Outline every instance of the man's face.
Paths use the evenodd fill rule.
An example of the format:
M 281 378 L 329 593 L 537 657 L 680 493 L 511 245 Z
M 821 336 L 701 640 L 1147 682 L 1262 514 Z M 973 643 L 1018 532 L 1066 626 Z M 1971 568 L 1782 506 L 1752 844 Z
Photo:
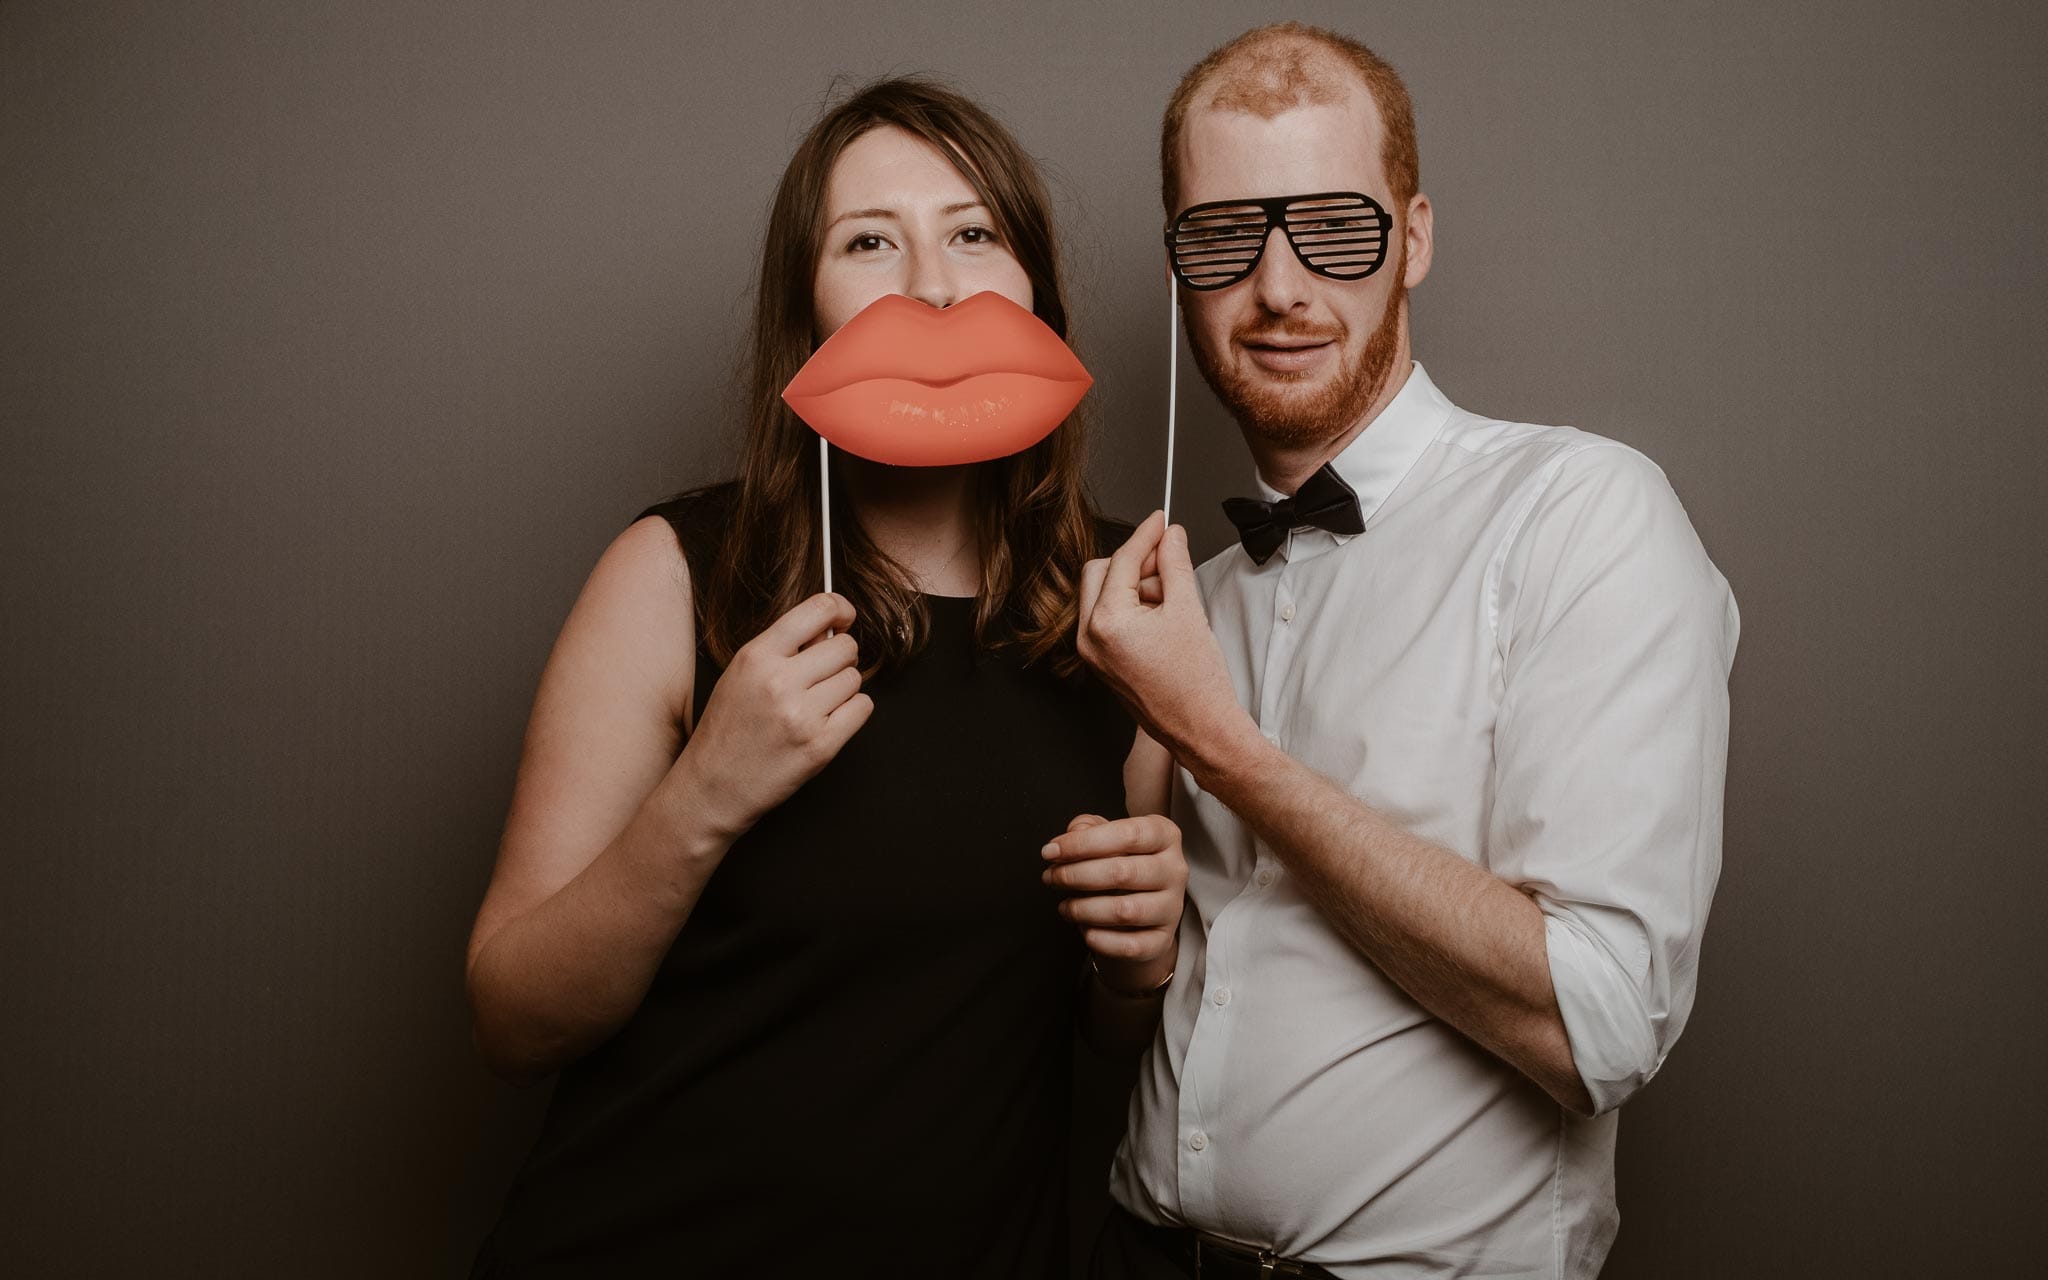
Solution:
M 1207 381 L 1244 428 L 1283 446 L 1309 446 L 1338 437 L 1369 410 L 1406 345 L 1402 297 L 1427 269 L 1427 239 L 1416 256 L 1407 242 L 1413 210 L 1394 203 L 1380 162 L 1381 126 L 1370 94 L 1361 86 L 1342 102 L 1296 106 L 1269 119 L 1248 112 L 1196 109 L 1184 126 L 1177 210 L 1208 201 L 1340 191 L 1363 191 L 1394 217 L 1382 268 L 1362 280 L 1344 281 L 1317 275 L 1302 265 L 1280 230 L 1271 231 L 1256 270 L 1245 280 L 1215 291 L 1180 290 L 1192 351 Z

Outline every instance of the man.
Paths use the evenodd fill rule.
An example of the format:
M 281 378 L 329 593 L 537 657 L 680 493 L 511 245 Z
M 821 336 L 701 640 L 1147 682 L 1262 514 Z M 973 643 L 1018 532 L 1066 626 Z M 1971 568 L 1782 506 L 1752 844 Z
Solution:
M 1396 73 L 1356 41 L 1284 23 L 1241 35 L 1191 70 L 1167 107 L 1162 143 L 1164 190 L 1186 330 L 1205 379 L 1238 421 L 1258 472 L 1260 500 L 1229 504 L 1243 541 L 1194 570 L 1183 533 L 1156 513 L 1113 558 L 1088 565 L 1081 609 L 1082 651 L 1180 763 L 1173 816 L 1185 827 L 1190 899 L 1159 1037 L 1142 1068 L 1111 1182 L 1118 1205 L 1096 1251 L 1100 1275 L 1151 1275 L 1594 1276 L 1614 1236 L 1615 1108 L 1656 1073 L 1689 1014 L 1703 922 L 1718 872 L 1729 669 L 1738 630 L 1734 602 L 1659 469 L 1632 449 L 1576 430 L 1487 420 L 1455 407 L 1412 360 L 1406 292 L 1426 277 L 1433 251 L 1430 202 L 1419 192 L 1412 108 Z

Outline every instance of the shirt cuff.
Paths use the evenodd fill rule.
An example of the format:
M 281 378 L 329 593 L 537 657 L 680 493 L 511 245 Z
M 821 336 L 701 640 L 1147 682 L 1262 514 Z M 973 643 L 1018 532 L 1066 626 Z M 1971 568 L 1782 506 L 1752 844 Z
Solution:
M 1537 900 L 1546 917 L 1546 950 L 1555 994 L 1577 1070 L 1598 1115 L 1616 1108 L 1653 1076 L 1663 1061 L 1643 991 L 1643 980 L 1631 974 L 1598 933 L 1567 906 L 1537 894 Z M 1629 923 L 1620 927 L 1634 929 L 1633 918 L 1615 912 Z

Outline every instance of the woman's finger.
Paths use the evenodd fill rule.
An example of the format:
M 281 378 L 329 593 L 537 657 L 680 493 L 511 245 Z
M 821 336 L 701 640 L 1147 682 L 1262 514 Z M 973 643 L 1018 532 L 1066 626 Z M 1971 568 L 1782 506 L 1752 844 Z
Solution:
M 1181 913 L 1182 899 L 1181 894 L 1162 890 L 1141 893 L 1083 895 L 1064 899 L 1059 905 L 1059 913 L 1065 918 L 1083 926 L 1141 930 L 1167 928 L 1177 923 Z
M 1047 844 L 1042 852 L 1046 860 L 1060 862 L 1143 853 L 1155 853 L 1171 847 L 1178 841 L 1179 829 L 1171 820 L 1158 815 L 1141 815 L 1107 822 L 1081 830 L 1064 833 Z
M 843 631 L 854 621 L 855 613 L 852 604 L 844 597 L 831 593 L 818 593 L 800 602 L 768 626 L 756 639 L 777 656 L 790 657 L 828 630 Z
M 812 686 L 804 693 L 802 704 L 806 713 L 821 719 L 828 717 L 862 689 L 862 677 L 856 668 L 844 667 L 832 675 Z
M 1179 864 L 1158 854 L 1139 854 L 1059 863 L 1047 868 L 1042 877 L 1044 883 L 1059 889 L 1077 892 L 1137 892 L 1178 887 L 1176 881 Z
M 859 728 L 866 723 L 872 713 L 874 705 L 871 695 L 860 691 L 843 702 L 827 717 L 823 741 L 828 757 L 836 754 Z
M 853 666 L 858 662 L 858 644 L 849 633 L 842 631 L 830 637 L 814 642 L 789 659 L 790 667 L 801 687 L 808 688 Z

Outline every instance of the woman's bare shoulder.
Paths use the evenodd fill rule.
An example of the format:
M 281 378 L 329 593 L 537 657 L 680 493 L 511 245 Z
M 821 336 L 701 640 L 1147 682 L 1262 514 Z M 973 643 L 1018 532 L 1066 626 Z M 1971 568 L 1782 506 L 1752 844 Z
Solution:
M 622 830 L 673 762 L 689 729 L 686 719 L 693 691 L 695 643 L 689 572 L 679 544 L 664 520 L 650 516 L 635 521 L 613 539 L 596 561 L 559 633 L 539 680 L 493 878 L 471 934 L 470 964 L 499 927 L 545 900 L 585 869 Z
M 659 688 L 664 716 L 673 724 L 686 720 L 693 686 L 696 643 L 692 581 L 688 561 L 668 520 L 652 513 L 634 521 L 609 544 L 596 563 L 565 626 L 562 640 L 595 665 L 626 664 L 642 684 Z

